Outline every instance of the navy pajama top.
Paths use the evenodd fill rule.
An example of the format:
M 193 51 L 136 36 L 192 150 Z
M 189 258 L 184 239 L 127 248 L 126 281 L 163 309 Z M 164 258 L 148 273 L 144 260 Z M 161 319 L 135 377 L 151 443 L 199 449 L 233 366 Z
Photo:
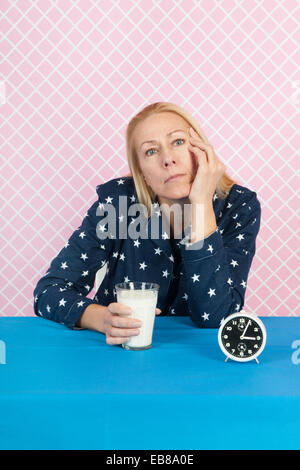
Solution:
M 225 200 L 220 199 L 215 192 L 213 198 L 213 204 L 217 225 L 217 230 L 203 240 L 189 244 L 191 226 L 183 233 L 183 237 L 171 239 L 169 232 L 163 221 L 157 197 L 153 203 L 154 211 L 149 219 L 144 218 L 144 229 L 149 238 L 139 236 L 134 239 L 128 235 L 128 228 L 137 222 L 134 217 L 130 217 L 129 207 L 139 202 L 132 177 L 127 176 L 113 179 L 96 187 L 97 199 L 88 210 L 80 225 L 73 233 L 65 245 L 53 260 L 44 276 L 40 278 L 34 290 L 33 306 L 36 315 L 61 323 L 72 329 L 76 329 L 75 325 L 88 305 L 94 303 L 106 306 L 117 301 L 114 285 L 118 283 L 134 281 L 153 282 L 160 284 L 157 307 L 161 309 L 161 315 L 189 315 L 196 326 L 203 328 L 218 328 L 223 320 L 232 313 L 240 311 L 244 305 L 248 277 L 252 261 L 256 250 L 256 238 L 260 228 L 261 208 L 256 192 L 234 183 Z M 86 297 L 93 288 L 97 271 L 106 264 L 106 274 L 93 299 Z M 106 208 L 112 205 L 117 213 L 115 231 L 109 231 L 109 224 L 105 222 Z M 158 218 L 158 238 L 151 238 L 150 228 L 153 218 Z M 120 213 L 119 195 L 127 202 L 128 214 Z

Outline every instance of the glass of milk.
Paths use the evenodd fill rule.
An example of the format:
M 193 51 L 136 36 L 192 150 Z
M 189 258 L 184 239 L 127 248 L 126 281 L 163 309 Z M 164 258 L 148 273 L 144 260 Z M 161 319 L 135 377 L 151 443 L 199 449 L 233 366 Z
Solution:
M 115 285 L 117 297 L 117 302 L 130 307 L 132 310 L 132 314 L 126 316 L 141 320 L 142 323 L 139 335 L 130 337 L 128 341 L 122 344 L 122 347 L 128 350 L 142 350 L 152 348 L 152 340 L 158 294 L 159 286 L 158 284 L 147 282 L 123 282 Z

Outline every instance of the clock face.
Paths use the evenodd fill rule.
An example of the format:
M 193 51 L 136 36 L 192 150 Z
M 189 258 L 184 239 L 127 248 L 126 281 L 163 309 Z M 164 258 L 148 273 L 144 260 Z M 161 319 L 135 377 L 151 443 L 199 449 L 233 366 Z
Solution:
M 264 329 L 256 319 L 251 317 L 233 314 L 231 318 L 225 319 L 225 323 L 221 327 L 219 337 L 220 345 L 224 353 L 236 360 L 245 361 L 253 358 L 261 352 L 265 345 L 266 335 Z

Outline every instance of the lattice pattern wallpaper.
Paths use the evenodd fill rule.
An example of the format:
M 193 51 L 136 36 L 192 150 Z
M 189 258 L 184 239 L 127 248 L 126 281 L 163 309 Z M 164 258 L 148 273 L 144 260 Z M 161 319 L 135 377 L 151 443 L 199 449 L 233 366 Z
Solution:
M 80 224 L 87 210 L 96 199 L 95 185 L 128 173 L 125 144 L 125 129 L 130 118 L 144 106 L 156 101 L 171 101 L 184 107 L 195 117 L 212 143 L 217 154 L 226 164 L 230 175 L 239 183 L 257 192 L 262 206 L 261 230 L 257 240 L 257 249 L 248 280 L 245 307 L 263 316 L 300 316 L 299 301 L 299 247 L 297 210 L 299 206 L 299 136 L 300 70 L 299 32 L 300 6 L 298 0 L 289 0 L 157 1 L 23 0 L 15 1 L 1 0 L 2 60 L 0 82 L 1 142 L 1 316 L 33 316 L 33 288 L 72 233 Z

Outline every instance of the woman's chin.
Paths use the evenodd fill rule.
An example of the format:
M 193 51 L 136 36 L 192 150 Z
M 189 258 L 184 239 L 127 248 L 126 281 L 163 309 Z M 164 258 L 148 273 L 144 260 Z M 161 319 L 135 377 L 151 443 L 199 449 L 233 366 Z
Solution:
M 180 188 L 178 188 L 171 191 L 169 191 L 168 195 L 165 196 L 169 198 L 170 199 L 175 199 L 173 200 L 179 199 L 183 199 L 188 197 L 190 191 L 188 187 L 188 189 L 184 189 L 180 190 Z

